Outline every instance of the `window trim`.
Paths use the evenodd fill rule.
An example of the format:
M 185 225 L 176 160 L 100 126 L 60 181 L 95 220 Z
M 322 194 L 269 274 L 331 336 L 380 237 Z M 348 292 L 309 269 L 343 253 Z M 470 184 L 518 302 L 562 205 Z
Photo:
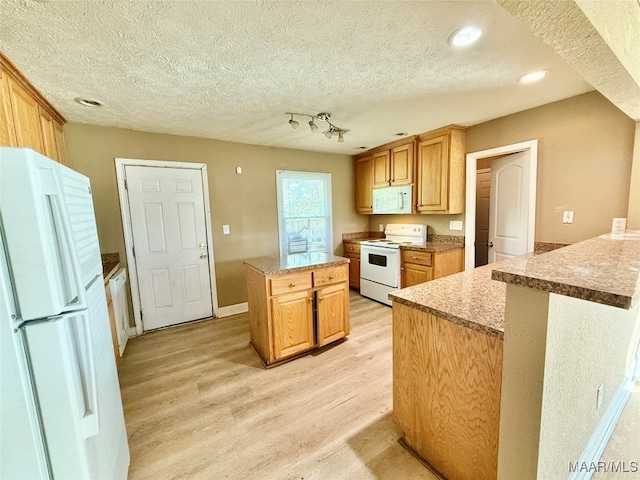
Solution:
M 327 245 L 326 254 L 333 254 L 333 222 L 332 199 L 332 182 L 331 173 L 281 170 L 276 170 L 276 186 L 277 208 L 278 232 L 278 238 L 280 257 L 288 257 L 286 237 L 285 224 L 282 214 L 284 210 L 283 180 L 288 179 L 312 179 L 316 180 L 320 178 L 324 179 L 327 213 L 327 223 L 326 227 Z M 312 252 L 316 254 L 321 252 Z

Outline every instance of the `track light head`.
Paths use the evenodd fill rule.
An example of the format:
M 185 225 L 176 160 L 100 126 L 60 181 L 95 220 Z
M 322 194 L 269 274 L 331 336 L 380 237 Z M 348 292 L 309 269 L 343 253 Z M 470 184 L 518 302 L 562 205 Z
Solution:
M 286 115 L 290 115 L 290 119 L 288 122 L 292 128 L 297 129 L 300 123 L 294 119 L 294 115 L 310 117 L 308 124 L 311 131 L 314 132 L 318 130 L 318 126 L 315 122 L 316 119 L 321 120 L 327 123 L 329 127 L 327 130 L 323 132 L 327 139 L 331 139 L 334 135 L 338 135 L 338 142 L 344 142 L 344 134 L 350 130 L 335 126 L 331 121 L 331 116 L 329 113 L 323 112 L 313 115 L 301 113 L 289 112 L 285 112 Z

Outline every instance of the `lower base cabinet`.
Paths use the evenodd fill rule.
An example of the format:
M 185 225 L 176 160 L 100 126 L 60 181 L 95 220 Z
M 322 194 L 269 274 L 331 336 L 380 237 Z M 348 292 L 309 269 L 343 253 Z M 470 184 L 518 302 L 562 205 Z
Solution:
M 428 252 L 404 249 L 401 250 L 401 288 L 405 288 L 422 283 L 463 271 L 464 269 L 464 249 L 461 248 L 452 250 L 440 252 Z
M 346 337 L 349 333 L 348 274 L 348 263 L 336 266 L 320 267 L 308 271 L 267 275 L 247 265 L 247 283 L 249 295 L 250 341 L 266 366 L 270 366 L 305 353 Z
M 360 244 L 358 243 L 344 242 L 344 256 L 349 259 L 349 287 L 359 291 L 360 289 Z

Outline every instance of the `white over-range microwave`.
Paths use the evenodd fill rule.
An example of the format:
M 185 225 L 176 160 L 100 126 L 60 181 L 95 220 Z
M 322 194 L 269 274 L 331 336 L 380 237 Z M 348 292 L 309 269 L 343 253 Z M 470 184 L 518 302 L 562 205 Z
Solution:
M 412 208 L 412 185 L 398 186 L 373 189 L 373 214 L 411 214 Z

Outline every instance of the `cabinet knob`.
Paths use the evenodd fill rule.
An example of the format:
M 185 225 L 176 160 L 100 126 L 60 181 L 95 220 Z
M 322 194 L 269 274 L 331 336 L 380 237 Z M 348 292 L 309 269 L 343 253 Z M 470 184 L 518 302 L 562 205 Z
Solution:
M 331 280 L 335 278 L 335 276 L 334 275 L 330 275 L 329 278 Z
M 413 260 L 418 260 L 418 257 L 413 256 L 412 259 Z
M 313 297 L 309 297 L 309 301 L 312 302 L 313 301 Z
M 293 282 L 288 286 L 290 287 L 294 287 L 297 285 L 295 284 L 297 283 Z
M 323 300 L 323 297 L 321 296 L 320 295 L 319 300 Z

